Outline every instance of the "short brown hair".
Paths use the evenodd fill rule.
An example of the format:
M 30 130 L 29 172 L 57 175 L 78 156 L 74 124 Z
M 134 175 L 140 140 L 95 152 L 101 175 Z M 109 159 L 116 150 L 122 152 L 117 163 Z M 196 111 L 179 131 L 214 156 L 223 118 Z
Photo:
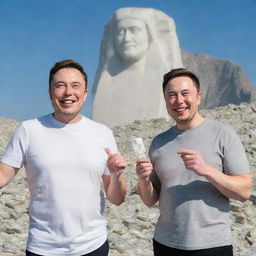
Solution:
M 87 88 L 87 75 L 83 68 L 79 63 L 74 61 L 75 60 L 61 60 L 63 61 L 56 62 L 54 66 L 51 68 L 49 76 L 49 88 L 51 88 L 51 83 L 53 79 L 54 74 L 58 72 L 60 69 L 67 68 L 73 68 L 79 70 L 83 76 L 85 81 L 85 88 Z
M 188 70 L 184 68 L 177 68 L 179 69 L 174 69 L 170 71 L 163 76 L 163 82 L 162 87 L 164 92 L 166 87 L 166 86 L 169 81 L 174 78 L 183 76 L 191 78 L 192 81 L 196 88 L 199 93 L 200 89 L 200 83 L 199 79 L 195 74 Z

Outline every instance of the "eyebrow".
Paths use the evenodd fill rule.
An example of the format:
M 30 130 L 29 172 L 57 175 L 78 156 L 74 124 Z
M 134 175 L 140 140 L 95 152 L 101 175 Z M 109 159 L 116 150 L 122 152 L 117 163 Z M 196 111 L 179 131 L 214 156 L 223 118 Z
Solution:
M 181 90 L 181 92 L 190 92 L 192 90 L 188 89 L 185 89 Z
M 64 81 L 60 80 L 55 82 L 56 84 L 61 83 L 67 83 Z M 74 81 L 70 83 L 72 84 L 77 83 L 75 84 L 80 84 L 82 83 L 78 81 Z
M 184 89 L 180 91 L 181 93 L 184 92 L 190 92 L 192 90 L 188 89 Z M 169 91 L 168 94 L 174 93 L 178 93 L 177 92 L 172 90 L 173 91 Z

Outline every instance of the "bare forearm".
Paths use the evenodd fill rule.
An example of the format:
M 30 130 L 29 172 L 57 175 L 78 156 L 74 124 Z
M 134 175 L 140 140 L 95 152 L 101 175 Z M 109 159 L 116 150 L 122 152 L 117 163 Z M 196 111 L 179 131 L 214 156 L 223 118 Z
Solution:
M 122 174 L 118 176 L 114 174 L 111 174 L 110 177 L 110 182 L 108 188 L 106 192 L 107 199 L 112 203 L 116 205 L 119 205 L 123 203 L 125 198 L 126 192 L 127 189 L 125 180 L 123 175 Z
M 8 181 L 1 171 L 0 169 L 0 188 L 4 187 L 8 182 Z
M 138 188 L 140 196 L 143 202 L 148 206 L 152 206 L 158 201 L 159 197 L 158 193 L 155 189 L 150 179 L 139 179 Z
M 18 171 L 18 169 L 16 168 L 14 168 L 5 164 L 1 162 L 0 163 L 0 188 L 1 188 L 8 184 L 13 177 L 15 176 Z
M 242 202 L 246 201 L 250 196 L 252 192 L 252 180 L 250 174 L 245 174 L 230 176 L 232 175 L 227 175 L 219 171 L 212 167 L 209 167 L 209 171 L 205 177 L 224 195 L 229 198 L 241 201 Z
M 182 158 L 186 168 L 190 171 L 192 171 L 199 176 L 203 176 L 207 178 L 222 194 L 229 198 L 241 201 L 243 202 L 249 198 L 252 192 L 252 182 L 250 174 L 227 175 L 219 171 L 205 162 L 202 156 L 199 152 L 186 149 L 178 151 Z

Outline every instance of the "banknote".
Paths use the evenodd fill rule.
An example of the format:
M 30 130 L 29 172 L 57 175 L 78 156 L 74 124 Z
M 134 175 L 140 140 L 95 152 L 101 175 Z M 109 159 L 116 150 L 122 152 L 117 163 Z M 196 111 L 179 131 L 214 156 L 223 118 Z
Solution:
M 139 159 L 140 158 L 147 158 L 148 156 L 146 151 L 145 148 L 142 138 L 132 138 L 132 144 L 135 151 Z

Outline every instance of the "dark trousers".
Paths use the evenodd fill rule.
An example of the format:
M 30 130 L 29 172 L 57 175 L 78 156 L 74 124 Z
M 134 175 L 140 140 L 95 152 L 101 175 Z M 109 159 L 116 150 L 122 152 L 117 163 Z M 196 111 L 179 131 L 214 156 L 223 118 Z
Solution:
M 107 240 L 103 245 L 94 251 L 87 254 L 81 255 L 82 256 L 108 256 L 109 249 L 109 245 Z M 40 255 L 27 251 L 26 249 L 26 256 L 42 256 L 44 255 Z
M 169 247 L 166 246 L 154 240 L 153 239 L 154 256 L 233 256 L 233 250 L 232 245 L 211 248 L 207 249 L 195 250 L 182 250 Z

